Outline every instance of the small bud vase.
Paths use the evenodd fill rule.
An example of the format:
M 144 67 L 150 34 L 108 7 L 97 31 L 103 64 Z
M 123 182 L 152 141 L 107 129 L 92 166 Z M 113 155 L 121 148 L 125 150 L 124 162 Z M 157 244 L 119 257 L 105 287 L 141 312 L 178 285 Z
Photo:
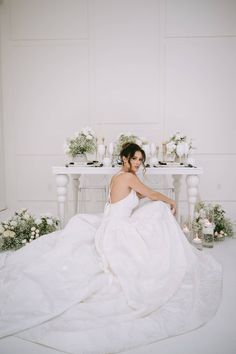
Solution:
M 203 241 L 203 246 L 209 248 L 213 248 L 214 244 L 214 240 L 213 227 L 211 226 L 204 226 L 203 229 L 203 238 L 202 243 Z

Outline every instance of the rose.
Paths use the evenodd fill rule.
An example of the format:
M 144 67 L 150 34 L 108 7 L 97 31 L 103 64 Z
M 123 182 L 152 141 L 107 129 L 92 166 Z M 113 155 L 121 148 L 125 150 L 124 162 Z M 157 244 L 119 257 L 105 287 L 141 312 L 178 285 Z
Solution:
M 37 225 L 40 225 L 41 223 L 41 219 L 37 218 L 35 221 L 36 226 Z
M 14 237 L 15 236 L 15 232 L 14 232 L 10 230 L 6 230 L 5 232 L 4 230 L 3 237 Z
M 170 142 L 166 144 L 167 150 L 168 153 L 172 153 L 175 152 L 176 146 L 174 142 L 172 141 L 170 141 Z

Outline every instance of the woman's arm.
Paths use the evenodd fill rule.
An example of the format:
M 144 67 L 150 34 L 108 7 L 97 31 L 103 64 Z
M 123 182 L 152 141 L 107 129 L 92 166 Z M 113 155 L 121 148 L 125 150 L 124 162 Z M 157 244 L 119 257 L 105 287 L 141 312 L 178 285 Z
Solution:
M 129 187 L 136 191 L 137 193 L 141 194 L 142 197 L 146 197 L 154 201 L 155 200 L 163 201 L 164 202 L 170 204 L 173 214 L 175 214 L 176 210 L 176 205 L 175 201 L 161 193 L 153 190 L 145 185 L 145 184 L 141 182 L 137 176 L 131 173 L 127 173 L 127 177 L 129 185 Z

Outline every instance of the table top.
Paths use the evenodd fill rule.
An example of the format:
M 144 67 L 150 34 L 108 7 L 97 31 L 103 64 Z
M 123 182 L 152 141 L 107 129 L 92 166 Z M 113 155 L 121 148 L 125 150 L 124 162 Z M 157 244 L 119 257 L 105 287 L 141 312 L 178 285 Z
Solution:
M 80 174 L 87 175 L 112 175 L 118 172 L 122 168 L 119 166 L 115 167 L 111 167 L 77 166 L 71 166 L 67 167 L 63 166 L 53 166 L 52 168 L 53 174 L 59 174 L 78 175 L 82 175 Z M 152 167 L 147 167 L 145 173 L 145 174 L 150 175 L 169 175 L 167 174 L 174 175 L 198 175 L 203 174 L 203 169 L 204 168 L 200 167 L 170 166 L 164 166 Z M 142 170 L 140 170 L 138 174 L 142 174 Z

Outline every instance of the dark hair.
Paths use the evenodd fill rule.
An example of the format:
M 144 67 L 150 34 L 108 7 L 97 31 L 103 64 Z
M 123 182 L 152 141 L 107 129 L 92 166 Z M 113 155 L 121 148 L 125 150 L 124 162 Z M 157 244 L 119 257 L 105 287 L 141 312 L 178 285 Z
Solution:
M 124 164 L 123 159 L 123 157 L 125 157 L 129 160 L 128 161 L 130 165 L 130 161 L 134 156 L 137 151 L 141 152 L 142 156 L 142 164 L 145 170 L 145 165 L 146 155 L 144 151 L 138 144 L 134 143 L 128 143 L 130 142 L 123 144 L 120 153 L 120 159 L 122 163 L 123 164 Z

